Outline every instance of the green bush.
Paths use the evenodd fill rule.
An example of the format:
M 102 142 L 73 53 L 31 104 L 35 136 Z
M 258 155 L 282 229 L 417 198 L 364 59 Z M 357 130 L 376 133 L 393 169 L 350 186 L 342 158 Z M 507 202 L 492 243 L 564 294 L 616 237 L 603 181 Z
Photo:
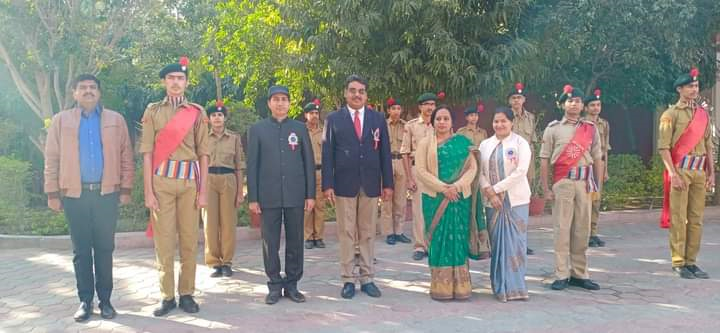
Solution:
M 131 200 L 129 204 L 124 206 L 121 206 L 119 214 L 117 229 L 118 232 L 135 231 L 143 231 L 146 227 L 149 214 L 147 209 L 144 204 L 144 187 L 143 182 L 142 167 L 137 167 L 133 184 L 133 188 L 131 194 Z
M 629 198 L 636 198 L 648 196 L 649 192 L 648 176 L 649 172 L 642 160 L 638 155 L 626 154 L 619 154 L 615 155 L 609 155 L 608 160 L 609 179 L 605 184 L 603 190 L 603 208 L 608 208 L 623 207 Z
M 659 154 L 655 154 L 652 158 L 648 169 L 645 175 L 646 193 L 647 196 L 658 197 L 663 196 L 663 173 L 665 169 L 664 164 Z

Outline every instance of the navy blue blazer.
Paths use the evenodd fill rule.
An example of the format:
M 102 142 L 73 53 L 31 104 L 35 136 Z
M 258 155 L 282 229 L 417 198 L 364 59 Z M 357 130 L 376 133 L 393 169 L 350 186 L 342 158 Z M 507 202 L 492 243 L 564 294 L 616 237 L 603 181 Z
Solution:
M 335 195 L 345 197 L 356 197 L 362 187 L 367 197 L 378 197 L 381 193 L 381 188 L 393 188 L 393 176 L 389 136 L 386 121 L 383 115 L 365 106 L 362 140 L 358 139 L 355 132 L 353 120 L 347 107 L 342 107 L 341 109 L 328 115 L 325 124 L 325 132 L 322 147 L 322 190 L 334 189 Z M 376 148 L 375 143 L 376 135 L 380 138 Z

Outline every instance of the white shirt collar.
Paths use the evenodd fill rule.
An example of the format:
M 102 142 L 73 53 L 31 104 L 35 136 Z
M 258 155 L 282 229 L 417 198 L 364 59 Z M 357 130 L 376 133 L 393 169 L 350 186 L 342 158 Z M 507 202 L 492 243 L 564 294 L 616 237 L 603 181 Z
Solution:
M 362 116 L 364 115 L 364 111 L 365 107 L 364 106 L 362 107 L 358 110 L 356 110 L 348 106 L 347 107 L 351 115 L 352 115 L 353 117 L 355 112 L 359 112 L 359 115 Z

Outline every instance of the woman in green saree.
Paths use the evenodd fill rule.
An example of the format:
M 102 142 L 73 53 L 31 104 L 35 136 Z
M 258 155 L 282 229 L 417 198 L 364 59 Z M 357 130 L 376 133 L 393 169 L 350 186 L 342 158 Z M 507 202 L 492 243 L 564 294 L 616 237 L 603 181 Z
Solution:
M 473 143 L 463 135 L 452 135 L 452 115 L 447 106 L 441 106 L 432 112 L 431 121 L 436 133 L 423 139 L 419 142 L 415 157 L 419 187 L 422 192 L 422 204 L 425 221 L 425 230 L 428 253 L 428 260 L 431 271 L 431 283 L 430 294 L 432 298 L 437 300 L 466 299 L 470 297 L 472 288 L 470 278 L 468 259 L 480 255 L 470 250 L 477 247 L 470 245 L 477 242 L 471 235 L 477 235 L 477 226 L 470 222 L 472 185 L 477 169 L 476 160 L 467 148 Z

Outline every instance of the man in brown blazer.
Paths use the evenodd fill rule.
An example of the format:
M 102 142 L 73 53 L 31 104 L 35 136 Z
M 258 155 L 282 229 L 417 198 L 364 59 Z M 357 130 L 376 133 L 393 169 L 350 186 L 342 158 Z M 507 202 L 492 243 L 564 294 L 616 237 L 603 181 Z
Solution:
M 54 116 L 50 125 L 45 146 L 44 190 L 48 196 L 48 207 L 57 212 L 64 211 L 69 227 L 74 253 L 73 261 L 79 298 L 81 303 L 73 318 L 78 322 L 88 320 L 93 311 L 93 299 L 96 291 L 98 297 L 101 316 L 106 319 L 115 318 L 116 312 L 109 301 L 113 287 L 112 270 L 115 231 L 118 215 L 118 204 L 129 204 L 134 174 L 133 154 L 126 123 L 121 114 L 103 107 L 100 102 L 101 90 L 100 81 L 92 75 L 84 74 L 74 79 L 73 94 L 76 104 L 74 108 L 62 111 Z

